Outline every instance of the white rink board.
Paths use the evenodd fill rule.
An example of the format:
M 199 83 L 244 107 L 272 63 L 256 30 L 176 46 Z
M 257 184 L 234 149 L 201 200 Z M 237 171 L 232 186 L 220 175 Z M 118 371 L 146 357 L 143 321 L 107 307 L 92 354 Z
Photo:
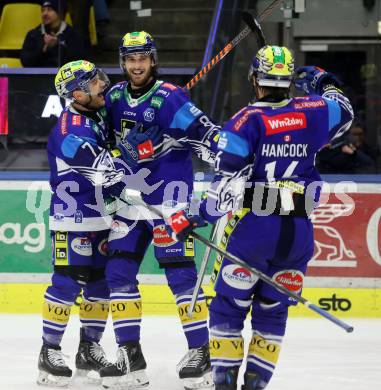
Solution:
M 304 319 L 290 318 L 283 349 L 280 355 L 279 362 L 272 381 L 266 390 L 373 390 L 380 389 L 381 377 L 381 320 L 347 320 L 356 327 L 354 333 L 348 334 L 331 323 L 322 319 Z M 9 390 L 41 390 L 50 388 L 37 386 L 35 382 L 37 375 L 37 359 L 41 343 L 41 317 L 37 315 L 0 315 L 1 330 L 0 335 L 0 389 Z M 150 390 L 182 390 L 183 388 L 175 373 L 175 366 L 185 352 L 186 348 L 185 338 L 180 330 L 179 321 L 176 317 L 150 317 L 143 318 L 142 333 L 142 344 L 148 367 L 148 374 L 151 381 Z M 69 364 L 73 368 L 79 333 L 79 321 L 76 315 L 70 321 L 62 344 L 64 353 L 70 355 Z M 116 350 L 112 328 L 109 322 L 103 342 L 108 356 L 112 357 Z M 102 387 L 73 384 L 72 389 L 98 389 Z M 246 330 L 247 345 L 250 333 Z

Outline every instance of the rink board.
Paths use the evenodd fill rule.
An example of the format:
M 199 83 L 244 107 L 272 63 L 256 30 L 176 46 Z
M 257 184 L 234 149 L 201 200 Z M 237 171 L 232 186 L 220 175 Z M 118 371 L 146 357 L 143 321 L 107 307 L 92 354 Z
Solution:
M 314 219 L 315 237 L 315 253 L 309 264 L 305 285 L 304 296 L 311 301 L 341 317 L 381 317 L 381 185 L 377 183 L 358 184 L 353 182 L 348 184 L 333 183 L 327 184 L 324 191 L 324 203 L 317 211 Z M 51 245 L 47 224 L 50 195 L 48 181 L 0 180 L 0 204 L 6 205 L 2 210 L 0 217 L 0 312 L 9 313 L 40 313 L 43 294 L 52 271 L 51 258 Z M 145 314 L 172 314 L 176 312 L 172 297 L 163 280 L 163 272 L 159 268 L 150 246 L 139 273 L 143 276 L 141 287 Z M 291 316 L 315 316 L 311 311 L 300 305 L 290 310 Z M 196 264 L 200 264 L 205 247 L 197 243 Z M 195 187 L 197 195 L 209 185 L 199 182 Z M 212 255 L 206 273 L 210 275 L 215 255 Z M 201 230 L 202 235 L 209 236 L 210 226 Z
M 353 278 L 363 281 L 378 279 L 378 287 L 381 287 L 381 183 L 371 183 L 338 182 L 326 184 L 323 189 L 322 203 L 313 215 L 315 242 L 315 251 L 313 257 L 309 263 L 307 275 L 311 277 L 330 279 L 335 283 L 324 287 L 369 287 L 369 283 L 361 284 L 336 285 L 336 278 L 340 277 L 348 279 Z M 19 273 L 44 274 L 52 272 L 51 257 L 51 241 L 47 224 L 49 211 L 50 195 L 49 183 L 46 181 L 0 180 L 0 204 L 3 205 L 0 215 L 0 273 Z M 164 273 L 159 268 L 150 245 L 140 269 L 142 275 L 161 275 Z M 196 243 L 196 263 L 200 264 L 205 247 L 202 243 Z M 196 197 L 209 186 L 209 182 L 195 182 Z M 200 234 L 208 238 L 210 230 L 210 226 L 199 230 Z M 210 275 L 215 254 L 212 254 L 207 270 Z M 376 180 L 375 174 L 372 179 Z
M 367 318 L 381 318 L 381 289 L 345 288 L 305 288 L 303 292 L 303 296 L 310 301 L 319 305 L 338 317 Z M 41 313 L 43 298 L 47 284 L 16 284 L 11 283 L 0 285 L 0 313 Z M 172 315 L 176 313 L 176 306 L 172 295 L 168 287 L 164 285 L 150 285 L 142 284 L 140 288 L 143 304 L 143 315 Z M 320 317 L 304 306 L 300 304 L 290 309 L 290 316 L 295 317 Z M 210 286 L 204 286 L 204 290 L 207 296 L 212 296 L 213 292 Z M 77 312 L 77 307 L 75 307 L 73 312 Z

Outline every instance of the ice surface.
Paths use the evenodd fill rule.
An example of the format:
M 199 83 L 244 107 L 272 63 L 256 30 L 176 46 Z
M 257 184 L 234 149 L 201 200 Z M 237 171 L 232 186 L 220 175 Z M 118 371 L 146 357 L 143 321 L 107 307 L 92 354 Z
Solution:
M 381 389 L 381 319 L 367 320 L 363 319 L 347 320 L 356 327 L 354 333 L 348 334 L 340 328 L 323 319 L 309 319 L 291 318 L 277 368 L 268 390 L 372 390 Z M 16 390 L 43 389 L 35 383 L 37 375 L 37 359 L 41 343 L 41 317 L 37 315 L 9 315 L 1 314 L 0 319 L 0 390 Z M 182 385 L 176 374 L 175 369 L 177 363 L 186 351 L 186 343 L 177 317 L 143 317 L 142 332 L 142 346 L 147 362 L 151 390 L 183 390 Z M 63 353 L 70 356 L 68 360 L 70 367 L 74 368 L 74 360 L 79 338 L 79 323 L 78 316 L 72 316 L 62 343 Z M 102 343 L 110 359 L 114 360 L 116 349 L 111 323 L 109 321 Z M 102 387 L 73 384 L 72 389 L 97 389 Z M 247 328 L 245 336 L 248 343 L 250 332 Z

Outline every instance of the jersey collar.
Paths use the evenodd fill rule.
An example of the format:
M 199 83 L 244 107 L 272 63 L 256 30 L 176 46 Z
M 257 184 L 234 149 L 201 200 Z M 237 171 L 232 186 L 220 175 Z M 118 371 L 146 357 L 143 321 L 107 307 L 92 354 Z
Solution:
M 127 84 L 124 90 L 124 95 L 127 102 L 130 107 L 135 107 L 143 102 L 153 95 L 163 82 L 164 81 L 161 81 L 157 80 L 151 89 L 145 93 L 145 94 L 140 97 L 136 99 L 132 98 L 129 92 L 128 93 Z
M 264 107 L 279 108 L 287 106 L 291 101 L 293 99 L 285 99 L 279 102 L 269 102 L 261 101 L 250 104 L 250 106 L 255 107 Z

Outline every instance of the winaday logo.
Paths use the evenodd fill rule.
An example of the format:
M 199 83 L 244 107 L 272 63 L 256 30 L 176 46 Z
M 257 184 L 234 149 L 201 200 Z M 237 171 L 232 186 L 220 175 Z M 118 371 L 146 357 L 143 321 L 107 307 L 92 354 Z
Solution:
M 0 226 L 0 242 L 1 242 L 7 245 L 23 245 L 23 249 L 27 252 L 32 253 L 37 253 L 42 251 L 45 247 L 46 240 L 45 237 L 45 225 L 42 223 L 31 223 L 25 226 L 25 228 L 19 223 L 7 222 Z
M 272 129 L 277 129 L 281 127 L 291 126 L 296 125 L 303 126 L 303 121 L 302 119 L 294 118 L 286 118 L 282 120 L 275 119 L 277 120 L 270 120 L 268 121 Z

